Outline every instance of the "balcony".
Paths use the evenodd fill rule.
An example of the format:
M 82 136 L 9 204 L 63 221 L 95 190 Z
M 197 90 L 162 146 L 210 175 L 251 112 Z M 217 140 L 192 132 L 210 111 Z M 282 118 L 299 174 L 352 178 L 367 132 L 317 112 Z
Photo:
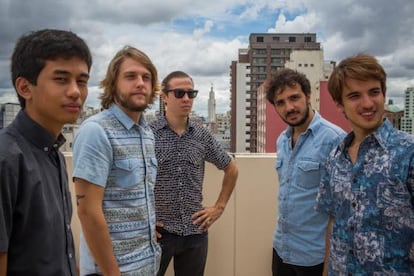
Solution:
M 267 154 L 263 155 L 255 154 L 236 154 L 235 159 L 239 168 L 239 175 L 236 187 L 223 215 L 209 230 L 209 248 L 205 276 L 245 276 L 258 275 L 262 276 L 271 275 L 272 239 L 276 220 L 277 192 L 278 185 L 276 172 L 274 168 L 275 154 Z M 205 171 L 204 194 L 204 205 L 213 205 L 220 191 L 223 173 L 207 162 Z M 80 224 L 76 212 L 75 192 L 72 192 L 73 209 L 72 225 L 75 241 L 77 258 L 79 258 L 78 249 Z M 74 189 L 71 181 L 72 171 L 72 153 L 65 153 L 68 169 L 70 189 Z M 166 276 L 173 276 L 171 265 Z

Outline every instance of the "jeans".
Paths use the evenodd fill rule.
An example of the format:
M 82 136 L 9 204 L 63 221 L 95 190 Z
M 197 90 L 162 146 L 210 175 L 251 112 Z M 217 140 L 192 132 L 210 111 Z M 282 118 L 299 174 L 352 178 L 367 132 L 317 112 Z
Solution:
M 159 231 L 162 235 L 161 239 L 158 240 L 162 249 L 162 252 L 160 268 L 157 276 L 163 276 L 165 273 L 172 258 L 173 258 L 175 276 L 203 276 L 207 257 L 208 245 L 208 237 L 207 233 L 185 236 L 181 236 L 170 233 L 164 230 Z
M 320 276 L 324 273 L 323 272 L 324 263 L 319 264 L 314 266 L 300 266 L 284 263 L 275 250 L 274 248 L 273 250 L 272 269 L 272 275 L 275 276 Z

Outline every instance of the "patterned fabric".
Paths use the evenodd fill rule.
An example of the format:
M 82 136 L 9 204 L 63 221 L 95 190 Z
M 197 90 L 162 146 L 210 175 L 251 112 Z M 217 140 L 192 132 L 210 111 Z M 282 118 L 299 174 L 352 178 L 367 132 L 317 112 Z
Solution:
M 318 200 L 318 208 L 335 216 L 331 238 L 329 271 L 330 275 L 407 275 L 414 275 L 414 136 L 394 129 L 389 121 L 385 120 L 381 127 L 364 139 L 360 145 L 358 154 L 355 164 L 351 162 L 348 152 L 348 148 L 354 137 L 353 133 L 349 134 L 341 145 L 331 152 L 327 165 L 326 171 L 323 175 Z
M 153 128 L 156 142 L 156 154 L 159 165 L 155 189 L 155 193 L 157 220 L 164 224 L 164 229 L 171 233 L 184 236 L 201 233 L 197 225 L 193 225 L 191 215 L 202 209 L 202 192 L 204 176 L 205 161 L 215 164 L 218 169 L 223 170 L 228 166 L 232 159 L 206 128 L 194 123 L 190 120 L 186 131 L 183 135 L 179 136 L 169 127 L 163 115 L 158 120 L 151 123 L 151 127 Z
M 292 265 L 303 266 L 313 266 L 323 263 L 324 258 L 326 225 L 328 221 L 328 215 L 317 212 L 314 208 L 316 197 L 319 189 L 320 179 L 320 172 L 331 149 L 345 136 L 345 132 L 340 128 L 324 119 L 315 111 L 314 117 L 307 130 L 300 135 L 294 148 L 292 148 L 292 128 L 290 127 L 281 134 L 277 142 L 277 151 L 276 168 L 278 176 L 279 189 L 278 202 L 278 218 L 273 241 L 273 247 L 284 262 Z
M 153 189 L 155 184 L 157 165 L 155 154 L 153 133 L 142 117 L 139 124 L 134 123 L 118 106 L 112 105 L 109 109 L 91 117 L 83 123 L 74 140 L 73 153 L 74 170 L 73 177 L 80 178 L 104 187 L 103 211 L 107 222 L 112 241 L 113 250 L 123 275 L 155 275 L 158 269 L 160 257 L 160 246 L 154 241 L 155 229 L 155 206 Z M 98 268 L 95 263 L 84 239 L 83 232 L 81 232 L 80 256 L 81 274 L 99 273 Z

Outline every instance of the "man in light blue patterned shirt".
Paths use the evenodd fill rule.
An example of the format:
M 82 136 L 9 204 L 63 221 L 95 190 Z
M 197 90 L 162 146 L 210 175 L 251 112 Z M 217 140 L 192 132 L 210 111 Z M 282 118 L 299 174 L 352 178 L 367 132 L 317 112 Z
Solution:
M 280 136 L 277 141 L 277 154 L 276 167 L 279 179 L 278 212 L 278 219 L 273 242 L 273 254 L 272 267 L 273 275 L 288 276 L 305 276 L 322 275 L 325 247 L 325 235 L 328 219 L 328 215 L 317 212 L 314 208 L 320 181 L 320 171 L 324 164 L 329 151 L 336 145 L 345 134 L 342 129 L 322 118 L 319 113 L 313 110 L 310 103 L 311 90 L 310 83 L 305 75 L 290 69 L 281 69 L 273 75 L 267 90 L 267 98 L 279 115 L 289 126 Z
M 386 87 L 386 72 L 373 56 L 361 54 L 345 59 L 335 68 L 328 82 L 328 87 L 332 97 L 341 111 L 347 116 L 353 130 L 337 148 L 333 150 L 329 156 L 326 169 L 322 176 L 320 191 L 318 195 L 318 209 L 325 212 L 331 216 L 327 239 L 330 238 L 329 263 L 326 272 L 330 275 L 414 275 L 414 136 L 394 129 L 389 121 L 383 119 Z
M 82 226 L 80 246 L 80 275 L 157 275 L 161 251 L 155 237 L 155 211 L 154 188 L 157 171 L 157 164 L 154 146 L 155 142 L 153 134 L 141 113 L 155 100 L 158 84 L 156 68 L 145 54 L 136 48 L 126 46 L 117 53 L 109 65 L 107 75 L 100 85 L 105 89 L 100 99 L 104 110 L 88 119 L 83 123 L 75 138 L 73 148 L 73 176 L 75 185 L 79 216 Z

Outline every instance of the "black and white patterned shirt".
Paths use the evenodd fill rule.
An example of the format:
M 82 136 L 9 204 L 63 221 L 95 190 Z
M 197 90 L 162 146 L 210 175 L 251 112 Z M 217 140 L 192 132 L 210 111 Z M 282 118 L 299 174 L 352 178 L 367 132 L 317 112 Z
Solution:
M 220 170 L 225 169 L 230 163 L 232 159 L 230 156 L 206 128 L 189 120 L 187 130 L 180 136 L 170 128 L 164 116 L 160 116 L 159 119 L 151 123 L 155 138 L 155 147 L 158 164 L 157 178 L 154 192 L 155 192 L 156 211 L 157 221 L 162 222 L 166 231 L 176 234 L 184 236 L 202 233 L 197 226 L 192 224 L 193 220 L 191 217 L 194 213 L 202 209 L 202 193 L 205 165 L 205 161 L 212 163 Z

